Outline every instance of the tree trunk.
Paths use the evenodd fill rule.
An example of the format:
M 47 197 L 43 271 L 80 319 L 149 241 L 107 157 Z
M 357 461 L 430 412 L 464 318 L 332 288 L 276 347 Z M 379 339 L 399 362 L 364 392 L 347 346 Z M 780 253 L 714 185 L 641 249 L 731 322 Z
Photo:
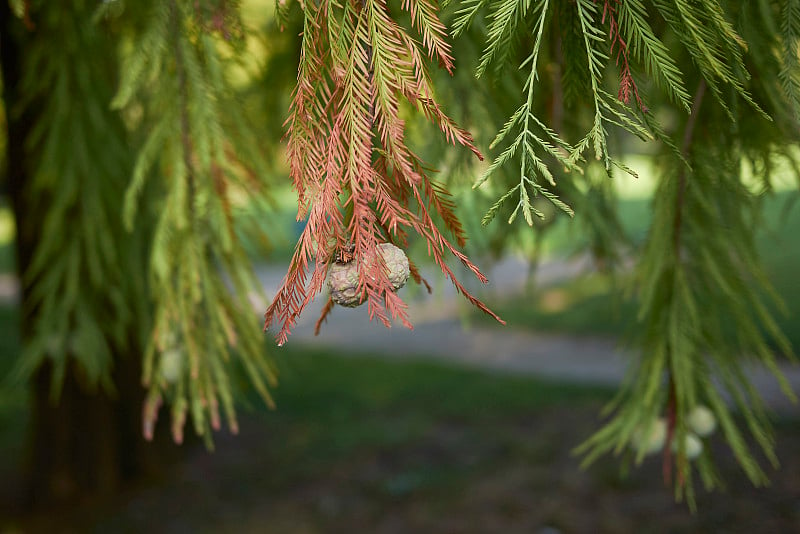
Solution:
M 161 471 L 164 466 L 178 458 L 181 450 L 168 442 L 168 432 L 159 431 L 157 443 L 145 443 L 141 430 L 141 409 L 144 391 L 140 383 L 142 351 L 135 332 L 130 332 L 127 354 L 115 354 L 113 380 L 117 391 L 112 395 L 87 386 L 77 365 L 69 365 L 60 396 L 54 400 L 51 393 L 52 367 L 46 364 L 39 369 L 31 384 L 31 419 L 26 469 L 27 489 L 17 494 L 26 508 L 72 503 L 96 495 L 107 495 L 132 480 Z M 10 197 L 17 227 L 15 247 L 18 273 L 23 281 L 20 302 L 22 347 L 31 337 L 31 319 L 36 313 L 27 297 L 30 292 L 22 275 L 30 264 L 42 216 L 33 212 L 26 198 L 27 168 L 26 140 L 36 120 L 37 105 L 28 105 L 23 113 L 17 113 L 18 87 L 22 76 L 21 67 L 27 34 L 21 22 L 10 11 L 9 2 L 0 2 L 0 59 L 2 63 L 3 95 L 7 124 L 7 164 L 5 186 Z
M 28 507 L 39 508 L 83 500 L 89 497 L 112 494 L 131 481 L 160 473 L 166 465 L 178 458 L 181 450 L 168 441 L 168 432 L 159 429 L 157 442 L 147 443 L 141 436 L 141 408 L 144 395 L 139 379 L 141 375 L 138 354 L 132 354 L 128 357 L 117 359 L 114 380 L 117 390 L 114 396 L 87 388 L 82 382 L 79 368 L 73 364 L 65 378 L 62 391 L 57 403 L 53 402 L 51 394 L 51 370 L 48 365 L 40 369 L 33 381 L 30 442 L 28 462 L 28 489 L 25 503 Z

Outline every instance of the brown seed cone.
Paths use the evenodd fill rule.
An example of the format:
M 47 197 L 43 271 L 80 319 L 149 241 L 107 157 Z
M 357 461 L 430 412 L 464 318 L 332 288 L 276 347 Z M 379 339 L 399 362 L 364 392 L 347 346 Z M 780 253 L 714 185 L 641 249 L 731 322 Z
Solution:
M 335 304 L 347 307 L 356 307 L 364 302 L 357 290 L 358 286 L 358 266 L 356 260 L 348 263 L 334 263 L 330 268 L 328 282 L 331 298 Z M 410 271 L 408 259 L 403 250 L 390 243 L 384 243 L 377 245 L 387 269 L 387 275 L 395 291 L 404 286 L 408 279 Z

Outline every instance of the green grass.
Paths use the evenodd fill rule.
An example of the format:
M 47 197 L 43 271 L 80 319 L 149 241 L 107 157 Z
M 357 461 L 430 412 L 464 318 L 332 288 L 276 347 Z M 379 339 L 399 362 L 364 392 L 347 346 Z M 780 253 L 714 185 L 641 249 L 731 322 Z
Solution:
M 286 347 L 278 353 L 281 372 L 280 386 L 275 391 L 276 411 L 259 413 L 246 424 L 257 434 L 250 441 L 260 442 L 258 453 L 270 475 L 253 477 L 251 464 L 237 465 L 242 471 L 225 475 L 237 480 L 240 488 L 258 484 L 265 492 L 280 494 L 288 487 L 318 484 L 344 477 L 343 484 L 362 486 L 373 503 L 391 503 L 400 498 L 423 493 L 435 501 L 478 478 L 498 462 L 528 461 L 523 458 L 551 458 L 577 444 L 577 439 L 567 445 L 548 438 L 553 428 L 529 427 L 531 420 L 551 408 L 569 413 L 570 408 L 595 411 L 612 397 L 612 390 L 543 381 L 527 377 L 485 373 L 422 360 L 401 362 L 367 355 L 354 356 Z M 543 439 L 530 441 L 520 439 L 519 433 L 539 432 Z M 369 476 L 371 465 L 379 471 Z
M 788 337 L 796 353 L 800 353 L 800 207 L 797 193 L 781 195 L 773 205 L 767 220 L 768 228 L 763 234 L 759 244 L 759 248 L 765 267 L 767 275 L 786 307 L 786 313 L 777 313 L 776 318 L 779 326 Z
M 555 331 L 583 335 L 626 336 L 636 325 L 637 304 L 624 297 L 621 285 L 624 275 L 616 286 L 608 279 L 597 274 L 572 280 L 556 286 L 540 289 L 536 295 L 522 295 L 494 305 L 494 310 L 507 320 L 510 325 L 544 331 Z M 785 314 L 776 309 L 776 320 L 783 331 L 789 338 L 796 352 L 800 350 L 800 247 L 800 202 L 787 209 L 798 194 L 786 192 L 768 200 L 764 228 L 759 235 L 759 250 L 768 277 L 787 309 Z M 644 237 L 648 223 L 648 200 L 627 200 L 620 203 L 620 214 L 627 231 L 636 238 Z M 549 245 L 549 251 L 573 251 L 578 246 L 569 242 L 569 234 L 559 229 L 551 238 L 554 242 Z
M 284 413 L 307 414 L 318 411 L 320 405 L 330 405 L 321 413 L 326 417 L 337 417 L 364 410 L 389 411 L 402 408 L 417 411 L 427 417 L 454 417 L 463 416 L 492 418 L 504 413 L 516 413 L 540 406 L 556 404 L 568 399 L 596 397 L 601 388 L 587 388 L 517 376 L 493 374 L 430 361 L 422 356 L 417 359 L 400 362 L 369 355 L 344 356 L 326 351 L 283 348 L 278 352 L 282 386 L 276 390 L 276 400 Z
M 328 460 L 333 456 L 350 453 L 356 448 L 386 446 L 414 440 L 444 420 L 491 426 L 493 421 L 523 416 L 545 407 L 562 404 L 568 405 L 608 399 L 611 393 L 607 388 L 582 386 L 539 380 L 530 377 L 493 374 L 421 360 L 398 362 L 368 355 L 347 357 L 321 350 L 288 349 L 278 352 L 281 371 L 280 386 L 274 391 L 278 409 L 263 416 L 271 427 L 302 423 L 302 444 L 292 443 L 286 447 L 305 449 L 310 458 Z
M 581 335 L 595 335 L 615 337 L 624 337 L 635 327 L 637 310 L 635 302 L 624 297 L 621 281 L 614 285 L 608 278 L 598 275 L 590 275 L 548 288 L 541 288 L 533 296 L 518 296 L 493 305 L 493 310 L 506 320 L 509 326 L 529 329 L 544 332 L 554 332 Z

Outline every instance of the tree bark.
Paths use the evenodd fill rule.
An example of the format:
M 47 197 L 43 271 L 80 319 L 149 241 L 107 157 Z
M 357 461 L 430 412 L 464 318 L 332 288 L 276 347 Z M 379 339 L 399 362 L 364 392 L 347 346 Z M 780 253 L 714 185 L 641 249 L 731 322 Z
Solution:
M 24 506 L 30 509 L 70 503 L 112 494 L 130 482 L 162 473 L 164 468 L 179 458 L 181 450 L 168 441 L 166 429 L 158 429 L 156 442 L 144 442 L 141 431 L 141 408 L 145 393 L 139 382 L 140 372 L 137 355 L 117 359 L 114 377 L 117 393 L 113 396 L 99 390 L 94 392 L 84 384 L 78 366 L 72 365 L 64 380 L 63 389 L 57 403 L 52 402 L 51 389 L 51 368 L 43 365 L 32 383 L 31 423 L 27 464 L 28 486 Z

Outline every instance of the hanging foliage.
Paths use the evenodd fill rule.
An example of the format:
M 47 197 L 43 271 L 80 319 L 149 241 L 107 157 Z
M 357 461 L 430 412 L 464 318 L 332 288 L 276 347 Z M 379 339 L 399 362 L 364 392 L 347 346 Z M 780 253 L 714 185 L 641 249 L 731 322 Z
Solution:
M 653 201 L 654 219 L 631 284 L 640 306 L 636 345 L 640 352 L 616 402 L 612 419 L 578 449 L 589 464 L 608 451 L 641 461 L 645 455 L 662 449 L 665 479 L 674 482 L 676 497 L 694 506 L 693 467 L 707 489 L 719 484 L 711 454 L 703 445 L 709 425 L 692 423 L 699 412 L 709 422 L 719 421 L 721 431 L 745 473 L 756 486 L 767 482 L 742 427 L 772 465 L 777 465 L 769 418 L 745 370 L 753 361 L 771 370 L 789 398 L 795 398 L 778 368 L 770 345 L 791 358 L 792 349 L 774 323 L 770 285 L 761 269 L 755 242 L 761 205 L 759 189 L 745 183 L 742 160 L 764 171 L 756 178 L 763 191 L 771 189 L 775 158 L 796 159 L 789 147 L 800 139 L 795 116 L 798 99 L 798 3 L 659 0 L 577 0 L 553 5 L 547 0 L 465 0 L 456 14 L 455 31 L 462 34 L 487 9 L 486 47 L 477 69 L 478 76 L 512 62 L 516 45 L 532 27 L 532 47 L 519 66 L 528 70 L 523 103 L 496 136 L 495 146 L 519 132 L 476 183 L 476 188 L 516 161 L 519 179 L 501 184 L 507 189 L 483 218 L 488 224 L 511 197 L 519 198 L 509 222 L 521 211 L 530 225 L 532 213 L 543 217 L 530 199 L 540 194 L 571 215 L 573 211 L 548 188 L 556 186 L 555 175 L 576 184 L 566 188 L 584 207 L 591 187 L 581 167 L 589 147 L 610 175 L 613 166 L 634 173 L 609 155 L 610 128 L 659 142 L 661 172 Z M 562 74 L 558 87 L 571 103 L 576 125 L 589 123 L 588 130 L 573 144 L 535 115 L 535 87 L 541 86 L 538 64 L 549 31 L 552 60 Z M 635 73 L 647 74 L 668 98 L 646 95 Z M 672 119 L 672 127 L 660 126 L 651 108 Z M 737 422 L 726 399 L 732 400 L 744 419 Z M 698 86 L 692 98 L 685 86 Z
M 451 121 L 435 98 L 425 63 L 426 55 L 451 72 L 454 67 L 444 27 L 437 15 L 437 5 L 429 0 L 404 0 L 401 7 L 410 17 L 412 27 L 422 39 L 421 44 L 391 17 L 385 0 L 352 0 L 342 1 L 303 2 L 304 23 L 302 51 L 297 81 L 288 121 L 288 158 L 294 185 L 299 197 L 298 220 L 307 219 L 284 281 L 267 310 L 265 328 L 278 321 L 277 344 L 284 344 L 299 314 L 321 290 L 338 251 L 352 246 L 352 259 L 358 267 L 358 296 L 368 304 L 369 316 L 389 326 L 394 318 L 411 327 L 405 304 L 396 293 L 378 248 L 384 241 L 406 249 L 411 232 L 426 240 L 429 254 L 466 300 L 503 322 L 463 286 L 447 263 L 448 254 L 454 256 L 484 284 L 488 280 L 460 249 L 466 238 L 448 193 L 406 143 L 402 106 L 403 101 L 435 124 L 450 143 L 462 145 L 483 159 L 470 134 Z M 411 261 L 411 276 L 420 283 L 419 271 Z M 330 303 L 324 309 L 322 319 L 331 308 Z
M 168 400 L 172 414 L 172 431 L 175 441 L 182 442 L 187 415 L 196 429 L 210 445 L 210 430 L 221 428 L 221 408 L 232 431 L 238 430 L 234 404 L 237 372 L 240 366 L 268 405 L 273 404 L 268 388 L 276 382 L 275 370 L 266 356 L 264 344 L 250 310 L 250 297 L 259 294 L 260 286 L 234 228 L 234 209 L 231 198 L 236 191 L 248 190 L 253 202 L 267 194 L 263 179 L 267 174 L 258 145 L 226 76 L 228 62 L 220 52 L 221 42 L 242 53 L 244 37 L 236 3 L 223 1 L 193 2 L 173 0 L 153 6 L 145 31 L 135 37 L 135 47 L 125 63 L 119 90 L 111 105 L 117 109 L 131 109 L 145 102 L 148 113 L 140 125 L 147 133 L 125 195 L 123 218 L 132 227 L 144 195 L 145 204 L 158 206 L 149 266 L 149 284 L 154 307 L 154 322 L 145 359 L 143 382 L 150 389 L 143 410 L 144 435 L 150 439 L 162 401 Z M 158 173 L 158 187 L 149 196 L 144 183 Z
M 12 113 L 36 119 L 35 126 L 27 139 L 25 164 L 30 178 L 25 191 L 28 209 L 43 216 L 34 224 L 20 224 L 21 239 L 35 242 L 32 260 L 23 276 L 26 297 L 22 304 L 25 315 L 31 317 L 30 337 L 16 369 L 21 378 L 30 378 L 45 362 L 53 366 L 52 397 L 58 399 L 65 377 L 75 362 L 78 375 L 91 386 L 114 391 L 112 379 L 113 355 L 128 342 L 129 330 L 142 322 L 147 312 L 135 298 L 145 289 L 140 273 L 124 276 L 124 269 L 143 265 L 142 233 L 127 234 L 118 216 L 121 205 L 119 191 L 124 188 L 133 155 L 122 119 L 107 107 L 113 92 L 113 71 L 116 59 L 112 40 L 99 28 L 85 21 L 91 10 L 79 0 L 45 10 L 37 3 L 39 14 L 33 23 L 28 2 L 19 5 L 18 15 L 25 21 L 26 29 L 46 35 L 59 35 L 62 41 L 58 48 L 39 38 L 26 51 L 21 86 L 15 89 L 21 96 Z
M 464 0 L 452 4 L 454 36 L 486 42 L 472 55 L 478 79 L 456 78 L 460 85 L 494 96 L 492 103 L 450 96 L 448 111 L 481 107 L 499 124 L 489 150 L 499 149 L 474 186 L 494 198 L 482 222 L 522 218 L 528 224 L 499 232 L 502 243 L 557 211 L 581 217 L 594 253 L 618 259 L 623 241 L 610 179 L 616 168 L 635 175 L 614 153 L 634 136 L 649 143 L 659 168 L 652 204 L 653 221 L 641 249 L 627 249 L 636 264 L 629 287 L 640 303 L 631 376 L 611 406 L 606 424 L 577 449 L 587 464 L 610 452 L 637 463 L 648 454 L 661 452 L 665 478 L 674 483 L 676 496 L 694 505 L 694 478 L 710 489 L 719 483 L 707 441 L 722 435 L 747 476 L 757 485 L 769 480 L 756 455 L 777 466 L 769 416 L 747 373 L 753 364 L 770 369 L 788 397 L 794 397 L 776 364 L 776 353 L 794 355 L 772 316 L 782 307 L 761 267 L 755 234 L 762 226 L 762 196 L 773 189 L 779 160 L 800 176 L 796 147 L 800 141 L 800 0 Z M 35 38 L 24 52 L 17 114 L 30 114 L 33 126 L 25 142 L 26 203 L 41 219 L 25 226 L 25 240 L 35 244 L 24 278 L 23 306 L 31 331 L 17 370 L 28 378 L 46 363 L 52 366 L 56 394 L 66 372 L 76 371 L 88 386 L 113 390 L 110 371 L 132 328 L 142 328 L 148 343 L 142 380 L 148 392 L 143 412 L 144 435 L 151 438 L 161 403 L 170 404 L 174 440 L 181 442 L 187 417 L 206 439 L 221 425 L 221 411 L 235 432 L 238 374 L 246 376 L 268 405 L 276 377 L 250 304 L 260 287 L 234 226 L 237 193 L 254 203 L 266 199 L 270 166 L 227 74 L 248 49 L 238 1 L 230 0 L 178 0 L 142 2 L 138 20 L 132 2 L 13 0 L 9 5 Z M 300 314 L 328 282 L 332 290 L 317 327 L 334 306 L 367 303 L 370 319 L 412 327 L 405 303 L 396 292 L 409 278 L 426 283 L 405 253 L 415 236 L 427 245 L 428 254 L 470 303 L 503 322 L 456 278 L 453 258 L 485 284 L 486 278 L 463 251 L 467 239 L 452 196 L 410 142 L 410 118 L 421 117 L 460 157 L 484 159 L 472 136 L 445 113 L 442 92 L 434 92 L 430 62 L 452 75 L 456 66 L 436 0 L 306 0 L 300 3 L 304 23 L 297 79 L 285 127 L 290 174 L 299 198 L 298 219 L 306 221 L 283 283 L 266 311 L 264 329 L 277 323 L 276 341 L 285 343 Z M 116 97 L 109 71 L 123 58 Z M 119 30 L 119 42 L 98 25 L 101 19 Z M 278 17 L 288 17 L 290 2 L 277 1 Z M 42 36 L 59 35 L 58 47 Z

